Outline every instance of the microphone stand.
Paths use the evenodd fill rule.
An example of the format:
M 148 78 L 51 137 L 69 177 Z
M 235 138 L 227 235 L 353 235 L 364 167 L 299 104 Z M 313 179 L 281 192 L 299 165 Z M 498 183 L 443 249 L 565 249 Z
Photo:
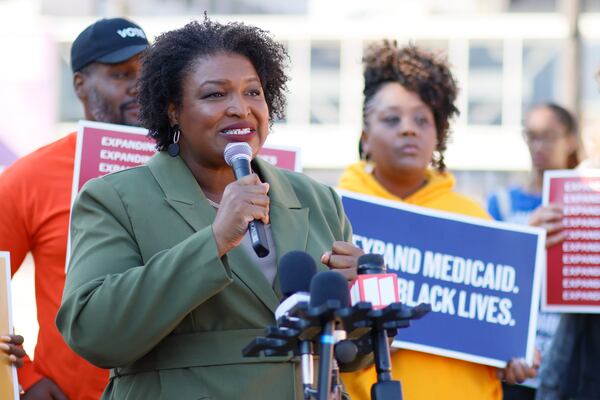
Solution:
M 314 369 L 313 364 L 314 360 L 313 353 L 313 346 L 311 341 L 305 340 L 303 341 L 299 341 L 299 350 L 301 358 L 302 377 L 304 398 L 306 400 L 311 400 L 315 394 L 313 387 L 314 381 Z
M 383 329 L 373 329 L 371 332 L 371 339 L 375 361 L 375 365 L 377 376 L 377 382 L 372 385 L 371 390 L 371 400 L 402 400 L 402 392 L 401 385 L 399 381 L 392 380 L 391 367 L 390 351 L 387 332 Z
M 340 373 L 338 363 L 334 356 L 332 363 L 331 373 L 331 377 L 330 400 L 342 400 L 342 387 L 340 377 Z
M 319 377 L 317 389 L 318 393 L 318 400 L 331 400 L 330 393 L 332 381 L 333 348 L 335 340 L 333 335 L 335 322 L 333 319 L 325 323 L 320 337 L 321 341 L 321 351 L 319 365 Z
M 370 329 L 369 333 L 358 339 L 358 344 L 363 348 L 362 355 L 373 351 L 374 361 L 378 381 L 371 386 L 371 400 L 402 400 L 401 382 L 392 380 L 390 350 L 388 338 L 396 336 L 398 329 L 410 327 L 410 320 L 419 319 L 431 311 L 431 305 L 422 303 L 412 308 L 401 303 L 393 303 L 382 309 L 371 309 L 370 303 L 357 303 L 350 309 L 342 310 L 338 312 L 346 329 L 351 332 L 353 328 L 357 331 L 368 326 Z
M 304 362 L 302 367 L 304 396 L 304 400 L 341 400 L 342 393 L 339 375 L 339 366 L 333 355 L 333 346 L 335 342 L 334 327 L 339 321 L 347 333 L 349 339 L 359 345 L 361 354 L 374 353 L 374 361 L 377 374 L 377 381 L 371 388 L 371 400 L 402 400 L 401 382 L 392 380 L 390 352 L 388 338 L 396 335 L 398 328 L 408 328 L 411 320 L 421 318 L 431 310 L 430 304 L 423 304 L 413 307 L 409 307 L 400 303 L 393 303 L 382 309 L 373 310 L 370 303 L 360 302 L 351 307 L 341 308 L 333 303 L 328 302 L 318 307 L 310 308 L 305 303 L 293 308 L 289 313 L 291 317 L 282 317 L 278 322 L 279 327 L 269 326 L 265 332 L 267 337 L 257 337 L 242 350 L 244 357 L 271 356 L 287 356 L 291 352 L 300 356 Z M 313 382 L 311 345 L 319 337 L 321 342 L 319 380 L 317 390 L 312 387 Z

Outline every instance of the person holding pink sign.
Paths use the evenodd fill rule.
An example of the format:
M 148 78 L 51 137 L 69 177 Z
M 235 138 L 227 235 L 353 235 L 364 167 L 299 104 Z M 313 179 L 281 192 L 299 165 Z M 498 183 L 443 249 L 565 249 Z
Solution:
M 523 137 L 530 153 L 532 169 L 527 183 L 523 186 L 513 186 L 496 190 L 488 199 L 488 211 L 496 220 L 520 224 L 529 224 L 544 227 L 548 234 L 546 245 L 551 247 L 565 237 L 560 231 L 561 226 L 562 206 L 553 204 L 542 208 L 542 195 L 544 172 L 550 170 L 576 168 L 580 161 L 579 154 L 579 138 L 577 120 L 568 110 L 554 103 L 538 104 L 528 111 L 524 123 Z M 543 359 L 540 369 L 540 376 L 548 360 L 547 353 L 559 320 L 559 314 L 539 312 L 538 317 L 538 324 L 536 338 L 536 347 L 540 349 Z M 504 400 L 534 400 L 538 381 L 526 381 L 524 385 L 504 386 Z
M 35 265 L 36 300 L 39 332 L 34 361 L 25 358 L 24 365 L 19 371 L 19 381 L 25 392 L 23 399 L 86 400 L 98 399 L 108 380 L 108 373 L 92 365 L 75 354 L 63 340 L 55 325 L 55 320 L 64 287 L 66 250 L 76 141 L 76 134 L 72 133 L 18 160 L 0 175 L 0 196 L 3 200 L 0 204 L 0 250 L 10 251 L 13 275 L 21 265 L 27 253 L 32 252 Z M 119 124 L 138 125 L 139 106 L 136 99 L 137 91 L 136 86 L 140 63 L 140 54 L 149 44 L 142 29 L 132 22 L 121 18 L 99 20 L 82 31 L 73 44 L 71 51 L 71 61 L 74 89 L 83 106 L 85 118 L 89 120 Z
M 444 154 L 450 131 L 450 120 L 459 113 L 455 103 L 458 90 L 453 76 L 445 60 L 414 46 L 399 47 L 395 41 L 384 41 L 370 46 L 364 58 L 364 86 L 363 129 L 358 150 L 363 161 L 347 167 L 340 180 L 339 187 L 351 191 L 429 208 L 489 219 L 488 214 L 474 201 L 453 191 L 455 179 L 446 169 Z M 453 400 L 476 399 L 502 399 L 502 391 L 499 378 L 514 383 L 535 375 L 537 366 L 528 366 L 522 359 L 513 359 L 503 371 L 493 367 L 416 351 L 401 349 L 392 354 L 392 378 L 401 381 L 404 399 L 442 399 Z M 342 375 L 352 399 L 368 400 L 371 387 L 377 380 L 375 369 L 372 365 L 369 369 Z
M 546 355 L 540 371 L 540 385 L 536 392 L 536 400 L 584 400 L 600 398 L 600 331 L 600 318 L 599 314 L 573 313 L 563 313 Z M 551 228 L 549 232 L 548 247 L 559 245 L 564 240 L 568 238 L 567 231 L 563 223 L 563 204 L 550 204 L 539 207 L 531 223 Z M 595 166 L 595 160 L 589 159 L 584 161 L 576 168 L 584 170 Z

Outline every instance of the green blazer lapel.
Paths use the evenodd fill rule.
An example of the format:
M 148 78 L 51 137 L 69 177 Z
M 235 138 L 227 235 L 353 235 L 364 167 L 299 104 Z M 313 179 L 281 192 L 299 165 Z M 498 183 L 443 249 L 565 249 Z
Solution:
M 188 167 L 180 157 L 172 157 L 164 152 L 159 152 L 149 160 L 147 164 L 148 167 L 165 194 L 167 203 L 196 231 L 200 230 L 209 225 L 214 221 L 216 212 L 213 207 L 209 204 Z
M 252 260 L 245 252 L 240 245 L 229 251 L 226 256 L 226 259 L 231 268 L 232 272 L 247 286 L 266 307 L 274 313 L 280 301 L 278 297 L 266 278 Z
M 309 228 L 309 208 L 302 208 L 293 188 L 282 172 L 266 162 L 258 158 L 253 161 L 253 166 L 266 182 L 270 183 L 270 187 L 269 196 L 271 200 L 270 207 L 270 220 L 277 253 L 277 264 L 279 264 L 281 257 L 291 250 L 306 251 Z M 276 276 L 274 281 L 273 288 L 280 298 L 281 295 L 278 276 Z
M 163 152 L 158 152 L 147 164 L 165 194 L 167 203 L 196 231 L 201 229 L 213 223 L 216 212 L 207 200 L 188 167 L 180 157 L 171 157 Z M 252 262 L 239 245 L 227 253 L 225 259 L 234 274 L 248 287 L 267 308 L 274 312 L 279 303 L 278 297 L 260 270 Z

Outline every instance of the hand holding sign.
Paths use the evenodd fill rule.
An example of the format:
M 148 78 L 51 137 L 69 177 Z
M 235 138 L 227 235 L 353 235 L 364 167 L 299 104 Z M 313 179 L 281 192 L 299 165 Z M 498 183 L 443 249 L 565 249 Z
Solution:
M 563 229 L 563 225 L 562 221 L 563 215 L 563 207 L 559 204 L 549 204 L 547 205 L 543 205 L 537 208 L 532 214 L 528 225 L 539 227 L 545 229 L 547 233 L 546 240 L 546 247 L 548 248 L 564 241 L 568 234 Z
M 514 384 L 521 383 L 528 379 L 536 378 L 541 361 L 541 353 L 536 348 L 533 362 L 531 366 L 523 359 L 517 359 L 519 358 L 512 359 L 504 369 L 497 369 L 497 378 L 503 380 L 509 384 Z
M 22 346 L 24 340 L 22 336 L 18 335 L 5 335 L 0 337 L 1 342 L 0 345 L 0 349 L 9 355 L 9 361 L 13 364 L 18 368 L 23 367 L 23 359 L 26 355 L 25 351 Z

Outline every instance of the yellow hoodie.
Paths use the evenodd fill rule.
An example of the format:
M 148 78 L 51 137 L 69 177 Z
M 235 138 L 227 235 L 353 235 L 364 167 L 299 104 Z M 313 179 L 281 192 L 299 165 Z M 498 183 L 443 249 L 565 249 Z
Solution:
M 501 385 L 495 374 L 495 368 L 459 360 L 408 350 L 396 350 L 391 357 L 393 379 L 401 381 L 404 400 L 500 400 L 502 396 Z M 372 174 L 365 171 L 366 164 L 362 162 L 349 166 L 341 177 L 338 188 L 429 208 L 489 219 L 488 214 L 475 201 L 452 191 L 456 181 L 451 174 L 428 171 L 427 184 L 409 197 L 401 199 L 390 193 L 377 182 Z M 370 400 L 371 385 L 377 381 L 374 365 L 364 370 L 352 373 L 341 374 L 345 385 L 353 400 Z

